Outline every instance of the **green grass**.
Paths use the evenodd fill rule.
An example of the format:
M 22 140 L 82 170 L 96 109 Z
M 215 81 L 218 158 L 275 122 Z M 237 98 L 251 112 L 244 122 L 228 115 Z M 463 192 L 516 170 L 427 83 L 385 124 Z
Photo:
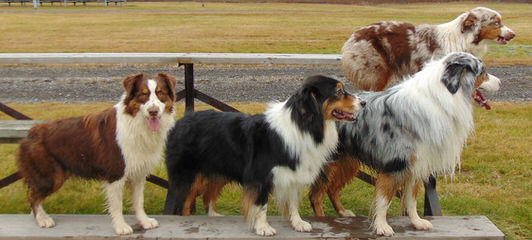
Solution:
M 436 24 L 450 21 L 463 12 L 480 5 L 498 10 L 504 17 L 504 23 L 510 27 L 517 33 L 517 37 L 508 45 L 491 44 L 491 50 L 484 59 L 489 64 L 532 64 L 532 31 L 529 31 L 529 25 L 532 20 L 532 4 L 504 3 L 453 3 L 364 5 L 252 3 L 205 3 L 203 8 L 200 2 L 134 2 L 122 7 L 103 7 L 103 4 L 90 3 L 88 7 L 45 6 L 35 10 L 30 7 L 4 7 L 0 16 L 0 41 L 2 45 L 2 52 L 228 52 L 251 53 L 339 53 L 343 44 L 352 32 L 365 25 L 384 20 L 395 20 L 411 22 L 415 24 Z
M 475 109 L 476 132 L 470 139 L 463 155 L 461 170 L 454 179 L 439 177 L 438 190 L 444 215 L 486 215 L 507 235 L 508 239 L 526 239 L 532 237 L 532 184 L 532 102 L 523 103 L 494 103 L 491 111 Z M 50 213 L 85 214 L 105 214 L 103 193 L 100 183 L 78 179 L 68 181 L 62 189 L 47 200 L 44 205 Z M 36 119 L 53 119 L 84 114 L 101 110 L 112 105 L 111 103 L 70 104 L 56 103 L 22 104 L 13 103 L 8 105 L 17 109 Z M 342 192 L 342 200 L 346 207 L 352 210 L 358 215 L 367 216 L 373 193 L 373 187 L 359 180 L 354 180 Z M 30 212 L 26 197 L 26 191 L 21 181 L 0 190 L 0 213 L 15 213 L 26 214 Z M 220 213 L 228 215 L 240 215 L 241 188 L 234 184 L 226 187 L 217 203 Z M 146 189 L 146 209 L 149 214 L 161 214 L 166 194 L 165 190 L 148 182 Z M 14 156 L 17 144 L 1 144 L 0 149 L 0 178 L 16 171 Z M 262 112 L 266 105 L 262 103 L 237 103 L 232 105 L 244 112 L 253 113 Z M 307 196 L 302 199 L 301 215 L 313 215 Z M 394 216 L 400 215 L 398 200 L 394 200 L 389 215 Z M 332 215 L 336 213 L 326 198 L 326 215 Z M 279 214 L 273 200 L 269 206 L 269 214 L 275 215 Z M 167 178 L 162 164 L 155 172 L 156 175 Z M 179 117 L 181 117 L 184 108 L 183 104 L 176 104 Z M 197 205 L 199 214 L 204 214 L 205 210 L 199 200 Z M 420 196 L 418 207 L 423 209 L 423 202 Z M 0 119 L 9 119 L 7 115 L 0 114 Z M 199 110 L 209 108 L 204 105 L 198 105 Z

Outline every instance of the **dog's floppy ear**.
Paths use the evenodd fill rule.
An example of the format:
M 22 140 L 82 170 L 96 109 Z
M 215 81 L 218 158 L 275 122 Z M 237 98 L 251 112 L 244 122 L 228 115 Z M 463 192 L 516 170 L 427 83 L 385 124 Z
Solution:
M 443 73 L 441 81 L 447 88 L 451 94 L 455 94 L 463 83 L 465 77 L 472 76 L 477 76 L 481 72 L 482 68 L 482 62 L 472 55 L 467 53 L 455 53 L 450 55 L 447 59 L 446 67 Z
M 129 99 L 133 97 L 137 89 L 136 88 L 136 84 L 135 84 L 138 79 L 140 79 L 144 78 L 144 74 L 142 73 L 138 73 L 138 74 L 127 76 L 123 81 L 123 86 L 126 92 L 127 99 Z
M 321 106 L 317 100 L 317 95 L 320 92 L 313 86 L 307 86 L 302 87 L 295 96 L 297 98 L 295 103 L 298 115 L 300 119 L 303 122 L 309 123 L 315 120 L 314 117 L 321 115 Z
M 461 28 L 461 32 L 464 33 L 469 30 L 471 30 L 477 21 L 478 20 L 476 16 L 473 13 L 469 12 L 466 18 L 463 20 Z
M 454 63 L 447 66 L 444 72 L 441 80 L 442 82 L 447 88 L 451 94 L 455 94 L 458 90 L 460 86 L 460 81 L 464 75 L 466 70 L 464 65 L 458 63 Z
M 297 93 L 290 98 L 287 104 L 292 107 L 291 117 L 294 122 L 301 128 L 301 130 L 309 132 L 316 142 L 320 142 L 323 140 L 324 118 L 322 111 L 322 106 L 318 99 L 319 99 L 320 90 L 311 84 L 304 84 L 298 91 Z
M 166 73 L 158 73 L 158 77 L 164 80 L 168 88 L 168 93 L 170 97 L 174 102 L 176 97 L 175 91 L 175 88 L 177 81 L 173 76 Z

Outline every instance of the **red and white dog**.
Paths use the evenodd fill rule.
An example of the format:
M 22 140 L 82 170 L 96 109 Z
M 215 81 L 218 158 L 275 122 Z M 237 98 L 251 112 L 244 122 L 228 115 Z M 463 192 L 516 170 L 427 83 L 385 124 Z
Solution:
M 491 9 L 483 7 L 478 7 L 462 14 L 452 21 L 437 25 L 415 25 L 403 22 L 389 21 L 372 24 L 362 28 L 351 35 L 342 47 L 342 66 L 348 79 L 356 85 L 360 90 L 369 90 L 380 91 L 386 88 L 392 80 L 402 81 L 403 77 L 419 72 L 424 64 L 433 58 L 437 58 L 452 52 L 468 52 L 480 58 L 488 51 L 487 40 L 494 40 L 501 44 L 505 44 L 515 37 L 515 33 L 509 28 L 503 25 L 501 14 Z
M 70 176 L 74 176 L 105 181 L 105 190 L 110 213 L 116 234 L 130 234 L 134 230 L 125 222 L 122 212 L 123 190 L 126 180 L 130 182 L 132 198 L 132 207 L 135 212 L 137 219 L 144 229 L 158 228 L 158 221 L 147 216 L 143 207 L 143 195 L 145 180 L 151 170 L 159 164 L 169 129 L 174 125 L 175 78 L 161 72 L 155 77 L 139 74 L 126 77 L 123 81 L 125 92 L 121 99 L 116 105 L 101 112 L 84 116 L 56 120 L 34 126 L 25 139 L 21 141 L 17 155 L 19 171 L 29 188 L 29 203 L 39 227 L 52 227 L 56 224 L 46 213 L 42 207 L 44 199 L 59 189 Z

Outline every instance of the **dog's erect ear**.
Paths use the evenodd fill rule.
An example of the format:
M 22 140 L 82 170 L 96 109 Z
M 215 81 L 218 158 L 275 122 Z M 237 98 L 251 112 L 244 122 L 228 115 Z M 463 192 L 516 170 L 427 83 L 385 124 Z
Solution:
M 471 30 L 477 21 L 478 20 L 476 16 L 473 13 L 469 12 L 467 16 L 464 20 L 462 24 L 461 31 L 463 33 L 465 33 L 467 31 Z
M 144 78 L 144 74 L 142 73 L 138 73 L 138 74 L 127 76 L 123 81 L 123 85 L 125 90 L 127 94 L 127 98 L 131 98 L 134 96 L 136 89 L 136 84 L 135 84 L 138 79 L 140 79 Z
M 166 73 L 158 73 L 158 77 L 159 77 L 165 81 L 167 86 L 168 86 L 168 91 L 169 95 L 174 102 L 176 97 L 175 91 L 175 88 L 177 81 L 173 76 Z

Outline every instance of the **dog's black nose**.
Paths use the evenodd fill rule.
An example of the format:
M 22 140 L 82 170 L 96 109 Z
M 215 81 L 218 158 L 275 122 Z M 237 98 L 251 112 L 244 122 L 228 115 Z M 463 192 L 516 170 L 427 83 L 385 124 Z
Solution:
M 365 107 L 366 103 L 365 101 L 361 101 L 360 104 L 362 107 Z
M 153 106 L 149 108 L 148 107 L 148 111 L 149 115 L 154 117 L 158 115 L 159 109 L 158 107 L 154 106 Z

